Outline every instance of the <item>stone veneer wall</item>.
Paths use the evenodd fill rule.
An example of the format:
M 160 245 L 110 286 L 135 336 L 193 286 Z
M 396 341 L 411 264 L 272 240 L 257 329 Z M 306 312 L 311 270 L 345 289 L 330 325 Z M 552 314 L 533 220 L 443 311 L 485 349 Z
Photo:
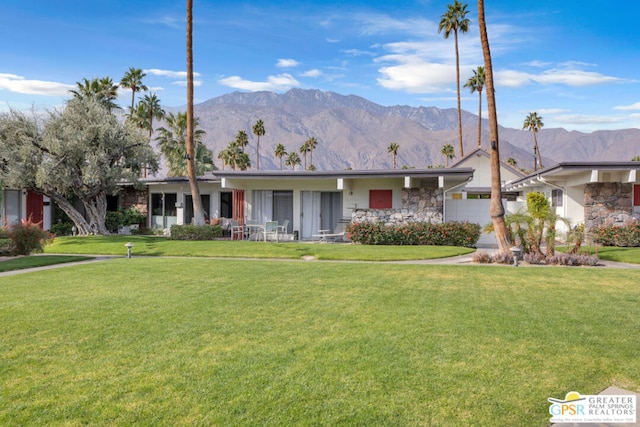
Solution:
M 633 191 L 633 184 L 629 183 L 599 183 L 587 184 L 584 195 L 584 201 L 585 229 L 590 230 L 593 226 L 624 225 L 631 221 L 640 219 L 638 214 L 633 213 L 632 195 Z
M 434 187 L 429 187 L 425 188 L 416 188 L 402 189 L 402 209 L 359 209 L 355 210 L 352 216 L 352 222 L 383 222 L 387 225 L 394 225 L 405 224 L 411 222 L 420 222 L 443 223 L 443 193 L 442 189 Z
M 132 206 L 136 207 L 141 214 L 147 216 L 149 209 L 148 207 L 149 199 L 148 189 L 139 190 L 129 187 L 125 187 L 122 191 L 122 208 L 126 209 Z

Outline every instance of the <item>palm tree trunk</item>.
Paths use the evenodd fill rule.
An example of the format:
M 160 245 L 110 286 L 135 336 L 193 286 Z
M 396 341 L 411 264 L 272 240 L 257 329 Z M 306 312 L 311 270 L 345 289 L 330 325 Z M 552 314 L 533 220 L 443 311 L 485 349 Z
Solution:
M 192 34 L 192 22 L 193 0 L 187 0 L 186 4 L 187 10 L 187 38 L 186 42 L 187 70 L 187 153 L 187 170 L 192 198 L 194 216 L 192 224 L 197 226 L 201 226 L 205 224 L 204 212 L 195 170 L 194 129 L 194 108 L 193 104 L 194 100 L 193 63 Z
M 478 20 L 483 51 L 485 68 L 485 85 L 489 115 L 490 137 L 491 187 L 490 216 L 491 216 L 495 234 L 500 253 L 510 254 L 510 247 L 507 237 L 507 229 L 504 217 L 505 212 L 501 197 L 501 184 L 499 150 L 499 140 L 497 114 L 495 100 L 495 94 L 493 82 L 492 65 L 490 49 L 486 28 L 484 9 L 484 0 L 478 0 Z
M 479 116 L 478 123 L 478 146 L 480 149 L 481 145 L 481 132 L 482 112 L 482 92 L 483 91 L 479 90 L 479 111 L 478 118 Z
M 541 170 L 542 169 L 544 168 L 542 161 L 541 155 L 537 141 L 536 133 L 535 131 L 533 132 L 534 142 L 538 159 L 538 162 Z
M 256 169 L 258 170 L 260 169 L 259 160 L 259 147 L 260 137 L 259 134 L 257 138 L 256 151 Z
M 461 113 L 461 104 L 460 81 L 459 58 L 458 37 L 458 33 L 456 28 L 454 31 L 455 41 L 456 63 L 456 70 L 457 92 L 457 99 L 458 121 L 459 140 L 460 158 L 464 158 L 463 140 L 462 136 Z

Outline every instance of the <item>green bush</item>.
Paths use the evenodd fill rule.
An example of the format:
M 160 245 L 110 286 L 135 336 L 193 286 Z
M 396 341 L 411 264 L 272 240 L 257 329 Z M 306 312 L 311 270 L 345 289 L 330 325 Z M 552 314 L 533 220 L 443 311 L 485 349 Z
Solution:
M 591 228 L 590 232 L 593 238 L 594 242 L 604 246 L 633 247 L 640 247 L 640 223 L 636 223 L 624 226 L 600 226 Z
M 216 238 L 222 237 L 222 227 L 219 225 L 205 225 L 201 226 L 187 225 L 171 225 L 171 239 L 176 240 L 212 240 Z
M 49 230 L 52 233 L 57 236 L 67 236 L 72 234 L 72 228 L 74 224 L 69 222 L 57 222 L 59 223 L 52 224 Z
M 123 226 L 138 225 L 144 225 L 146 217 L 140 213 L 136 207 L 132 206 L 124 210 L 106 212 L 105 223 L 107 230 L 111 233 L 117 233 Z
M 13 225 L 10 230 L 11 239 L 12 239 L 15 245 L 15 254 L 20 255 L 28 255 L 34 252 L 42 252 L 45 244 L 53 240 L 53 235 L 50 233 L 41 229 L 39 225 L 28 220 Z
M 481 234 L 481 225 L 465 222 L 449 222 L 441 224 L 437 224 L 426 222 L 416 222 L 393 226 L 387 226 L 381 222 L 350 223 L 345 229 L 353 242 L 371 245 L 433 245 L 471 247 L 475 246 Z
M 10 231 L 7 227 L 0 227 L 0 239 L 9 239 L 11 238 Z
M 15 253 L 15 245 L 12 239 L 8 238 L 0 238 L 0 256 L 13 256 Z

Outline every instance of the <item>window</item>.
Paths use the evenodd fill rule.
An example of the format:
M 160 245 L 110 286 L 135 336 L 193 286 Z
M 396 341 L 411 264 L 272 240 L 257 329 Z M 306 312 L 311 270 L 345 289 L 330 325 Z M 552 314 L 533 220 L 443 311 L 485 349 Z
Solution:
M 562 207 L 563 205 L 563 190 L 559 189 L 554 189 L 553 191 L 552 189 L 551 206 L 554 207 Z
M 392 208 L 392 190 L 370 190 L 369 207 L 371 209 L 379 209 Z

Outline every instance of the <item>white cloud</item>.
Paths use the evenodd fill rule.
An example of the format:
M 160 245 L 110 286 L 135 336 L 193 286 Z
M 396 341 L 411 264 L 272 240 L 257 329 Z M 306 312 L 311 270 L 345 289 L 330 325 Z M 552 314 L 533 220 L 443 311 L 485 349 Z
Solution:
M 546 114 L 551 115 L 568 113 L 571 110 L 555 108 L 550 108 L 546 109 L 542 108 L 544 109 L 537 109 L 536 112 L 542 115 L 542 114 Z
M 180 80 L 182 81 L 177 81 L 170 83 L 173 85 L 175 85 L 185 87 L 187 86 L 187 82 L 186 80 L 184 81 Z M 202 81 L 198 80 L 195 80 L 193 81 L 194 87 L 198 87 L 202 86 Z
M 573 69 L 568 69 L 552 68 L 537 74 L 514 70 L 500 70 L 495 72 L 496 85 L 511 87 L 521 87 L 534 82 L 543 85 L 557 84 L 575 87 L 593 86 L 594 85 L 625 82 L 625 80 L 620 78 L 604 75 L 599 73 Z
M 636 103 L 628 105 L 615 106 L 614 109 L 617 110 L 627 111 L 634 110 L 640 110 L 640 102 L 636 102 Z
M 269 76 L 265 82 L 258 82 L 246 80 L 238 76 L 232 76 L 218 80 L 218 82 L 222 85 L 237 89 L 252 91 L 281 91 L 300 86 L 300 83 L 288 73 L 284 73 L 276 76 Z
M 378 70 L 382 76 L 377 79 L 378 83 L 382 86 L 388 89 L 401 90 L 411 93 L 440 93 L 450 90 L 450 85 L 453 80 L 455 83 L 455 65 L 450 65 L 428 62 L 417 56 L 400 56 L 396 59 L 401 63 L 395 66 L 388 66 L 382 67 Z
M 312 69 L 299 74 L 304 77 L 309 77 L 316 78 L 322 76 L 322 71 L 318 69 Z
M 187 79 L 187 71 L 176 71 L 156 69 L 145 69 L 143 72 L 150 75 L 154 75 L 164 77 L 172 78 L 176 78 Z M 201 73 L 193 72 L 194 77 L 199 77 Z
M 280 68 L 288 68 L 295 67 L 299 65 L 299 62 L 293 59 L 278 59 L 276 66 Z
M 0 74 L 0 90 L 6 90 L 17 93 L 34 95 L 51 96 L 63 96 L 68 95 L 69 90 L 73 90 L 77 86 L 56 82 L 37 80 L 29 80 L 21 76 L 13 74 Z

